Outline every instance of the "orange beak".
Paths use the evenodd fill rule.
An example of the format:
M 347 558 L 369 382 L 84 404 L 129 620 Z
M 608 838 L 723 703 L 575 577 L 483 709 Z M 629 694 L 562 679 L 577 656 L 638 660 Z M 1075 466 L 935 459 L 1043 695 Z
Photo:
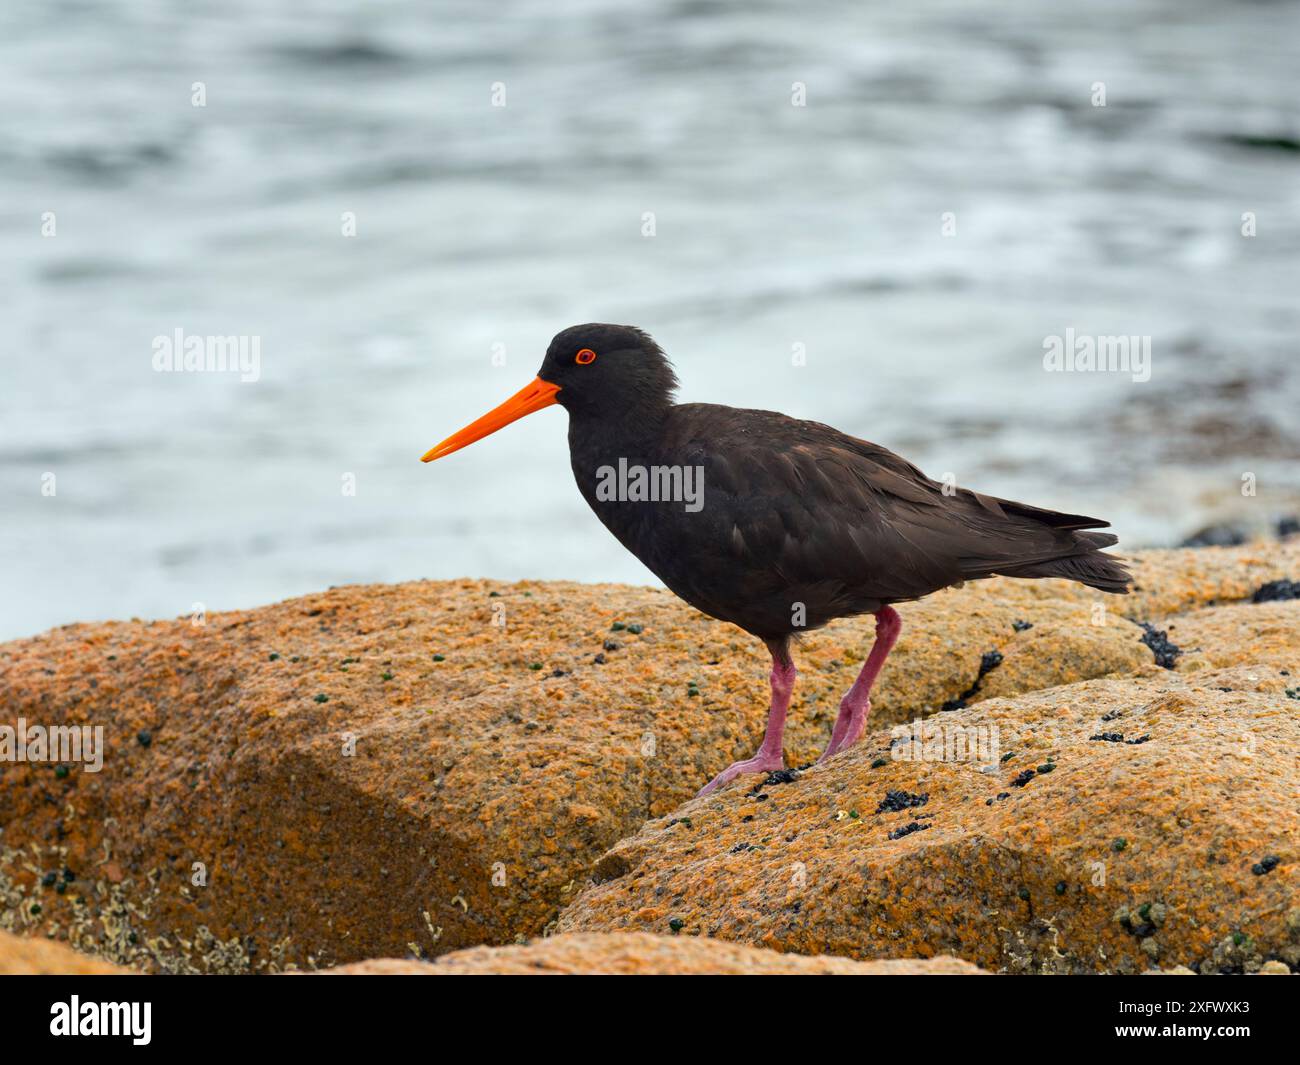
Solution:
M 544 380 L 539 377 L 503 403 L 431 449 L 422 456 L 422 461 L 427 462 L 446 456 L 484 437 L 529 414 L 556 403 L 560 387 Z

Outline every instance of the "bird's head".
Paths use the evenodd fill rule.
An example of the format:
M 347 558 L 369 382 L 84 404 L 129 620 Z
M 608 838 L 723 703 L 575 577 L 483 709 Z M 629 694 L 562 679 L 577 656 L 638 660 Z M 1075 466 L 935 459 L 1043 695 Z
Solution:
M 648 334 L 632 326 L 593 323 L 569 327 L 553 337 L 536 379 L 502 404 L 428 451 L 421 460 L 427 462 L 454 452 L 528 414 L 557 403 L 574 415 L 614 418 L 647 417 L 671 404 L 678 383 L 668 358 Z

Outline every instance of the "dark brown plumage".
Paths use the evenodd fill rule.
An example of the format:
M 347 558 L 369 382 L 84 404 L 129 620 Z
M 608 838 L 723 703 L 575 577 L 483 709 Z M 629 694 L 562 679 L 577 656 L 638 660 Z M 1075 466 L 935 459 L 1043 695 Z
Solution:
M 874 613 L 878 619 L 877 647 L 845 704 L 826 757 L 855 741 L 864 723 L 871 684 L 898 631 L 897 615 L 889 605 L 921 597 L 942 588 L 992 576 L 1066 578 L 1113 594 L 1126 592 L 1130 577 L 1119 561 L 1100 550 L 1117 542 L 1102 520 L 1048 510 L 941 484 L 889 450 L 823 425 L 768 411 L 674 402 L 676 379 L 665 355 L 647 334 L 633 327 L 590 324 L 568 328 L 553 339 L 535 384 L 426 455 L 438 458 L 542 405 L 556 402 L 568 409 L 571 464 L 579 489 L 602 523 L 676 594 L 706 614 L 730 622 L 763 639 L 773 652 L 773 721 L 777 721 L 775 759 L 780 764 L 780 731 L 794 672 L 789 653 L 789 638 L 844 616 Z M 609 498 L 609 471 L 622 466 L 697 471 L 703 482 L 697 510 L 676 499 Z M 763 755 L 735 765 L 712 783 L 710 789 L 739 773 L 772 767 L 771 720 Z
M 792 634 L 791 603 L 807 605 L 806 629 L 815 629 L 838 617 L 865 613 L 969 580 L 993 576 L 1066 577 L 1111 592 L 1125 592 L 1129 576 L 1120 564 L 1098 550 L 1116 542 L 1114 535 L 1082 531 L 1107 525 L 1098 519 L 1058 513 L 960 489 L 945 495 L 944 486 L 888 450 L 825 426 L 766 411 L 690 404 L 668 407 L 658 420 L 621 433 L 575 417 L 570 432 L 573 470 L 581 491 L 601 521 L 677 594 L 701 610 L 767 639 Z M 630 464 L 701 466 L 705 504 L 697 514 L 669 504 L 597 501 L 595 470 L 626 455 Z

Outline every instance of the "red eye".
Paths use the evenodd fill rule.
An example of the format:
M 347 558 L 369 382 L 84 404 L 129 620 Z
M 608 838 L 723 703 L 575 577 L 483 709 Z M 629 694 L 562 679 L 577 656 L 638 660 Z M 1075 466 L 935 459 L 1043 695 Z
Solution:
M 590 349 L 583 349 L 577 352 L 575 361 L 581 365 L 587 365 L 595 361 L 596 357 L 596 353 Z

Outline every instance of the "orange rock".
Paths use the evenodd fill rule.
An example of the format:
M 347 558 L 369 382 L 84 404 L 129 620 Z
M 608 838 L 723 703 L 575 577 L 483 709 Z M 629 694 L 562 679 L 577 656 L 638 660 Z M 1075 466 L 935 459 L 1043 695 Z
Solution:
M 131 971 L 96 958 L 79 953 L 64 944 L 46 939 L 28 938 L 0 931 L 0 976 L 19 975 L 130 975 Z
M 106 748 L 103 772 L 56 774 L 51 764 L 5 763 L 0 780 L 0 914 L 25 935 L 56 935 L 132 966 L 186 972 L 265 971 L 411 953 L 431 956 L 482 943 L 506 943 L 544 931 L 603 853 L 648 820 L 672 812 L 729 761 L 752 754 L 766 718 L 767 664 L 759 641 L 695 612 L 665 591 L 604 585 L 454 581 L 337 589 L 258 609 L 169 622 L 74 625 L 0 646 L 0 723 L 103 725 Z M 1249 595 L 1260 582 L 1300 573 L 1300 545 L 1140 555 L 1140 594 L 1109 601 L 1104 626 L 1091 624 L 1096 594 L 1060 582 L 985 582 L 903 607 L 905 632 L 883 675 L 874 720 L 882 726 L 931 713 L 969 690 L 968 702 L 1078 679 L 1133 671 L 1161 676 L 1123 608 L 1166 622 L 1172 611 Z M 854 619 L 807 636 L 798 653 L 801 675 L 787 736 L 787 760 L 796 765 L 815 757 L 870 641 L 871 619 Z M 75 874 L 60 894 L 41 880 L 66 868 Z M 980 677 L 981 661 L 992 650 L 1004 660 Z
M 473 948 L 442 956 L 432 964 L 400 959 L 376 959 L 322 971 L 322 975 L 830 975 L 982 975 L 979 969 L 955 958 L 899 959 L 860 962 L 838 957 L 792 955 L 705 938 L 658 936 L 632 932 L 628 934 L 572 934 L 543 939 L 525 945 Z
M 1300 687 L 1300 662 L 1296 653 L 1297 601 L 1284 601 L 1255 604 L 1248 603 L 1217 607 L 1193 612 L 1158 624 L 1183 651 L 1176 664 L 1181 673 L 1241 664 L 1270 665 L 1282 668 L 1296 667 L 1289 686 Z M 1278 676 L 1278 669 L 1260 670 L 1260 676 L 1271 681 Z
M 1205 971 L 1258 971 L 1267 960 L 1300 963 L 1300 703 L 1285 694 L 1285 678 L 1276 667 L 1241 666 L 1225 670 L 1094 681 L 984 703 L 928 721 L 931 728 L 991 743 L 971 759 L 926 760 L 924 746 L 894 743 L 879 730 L 843 755 L 787 784 L 736 784 L 654 821 L 607 852 L 595 866 L 595 880 L 560 916 L 558 932 L 679 931 L 771 946 L 779 950 L 867 958 L 952 954 L 991 970 L 1018 972 L 1135 972 L 1184 964 Z M 1300 607 L 1292 602 L 1292 650 L 1300 660 Z

